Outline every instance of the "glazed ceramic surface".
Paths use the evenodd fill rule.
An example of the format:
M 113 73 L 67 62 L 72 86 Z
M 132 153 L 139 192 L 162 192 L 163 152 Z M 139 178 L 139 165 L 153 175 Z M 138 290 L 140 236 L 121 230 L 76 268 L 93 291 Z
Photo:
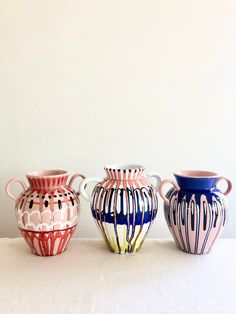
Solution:
M 46 171 L 37 171 L 29 173 L 26 176 L 29 182 L 29 188 L 25 184 L 21 179 L 14 179 L 9 181 L 6 186 L 6 194 L 15 201 L 15 210 L 17 225 L 26 241 L 29 245 L 34 253 L 40 255 L 54 255 L 62 252 L 65 250 L 78 222 L 79 200 L 78 195 L 72 187 L 73 181 L 78 177 L 86 178 L 80 174 L 75 174 L 67 185 L 69 174 L 63 170 L 50 170 Z M 10 191 L 10 186 L 14 183 L 18 183 L 22 186 L 23 191 L 18 197 L 14 197 Z
M 145 238 L 156 216 L 158 207 L 157 192 L 160 182 L 160 178 L 157 174 L 143 175 L 143 166 L 133 165 L 127 165 L 121 166 L 112 165 L 105 167 L 106 176 L 104 180 L 97 178 L 88 178 L 82 181 L 80 187 L 80 192 L 83 197 L 91 203 L 91 208 L 92 214 L 110 250 L 116 253 L 134 252 L 138 250 Z M 86 183 L 93 182 L 98 182 L 93 191 L 91 199 L 87 194 L 85 190 Z M 155 177 L 157 181 L 156 188 L 151 184 L 147 178 Z
M 225 224 L 227 215 L 227 207 L 225 197 L 231 190 L 232 186 L 231 182 L 227 179 L 209 171 L 202 171 L 188 170 L 173 174 L 176 178 L 177 183 L 172 180 L 165 180 L 161 183 L 160 190 L 160 194 L 164 201 L 165 219 L 177 245 L 180 249 L 188 253 L 197 254 L 203 254 L 208 253 L 217 237 L 219 236 Z M 226 180 L 228 185 L 227 190 L 223 193 L 217 187 L 217 183 L 221 180 Z M 164 190 L 164 186 L 169 183 L 175 186 L 165 195 Z

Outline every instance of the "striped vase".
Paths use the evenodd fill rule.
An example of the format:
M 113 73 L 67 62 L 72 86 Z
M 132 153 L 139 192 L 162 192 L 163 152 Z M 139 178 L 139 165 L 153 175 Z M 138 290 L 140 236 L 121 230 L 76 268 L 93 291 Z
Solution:
M 219 236 L 226 221 L 227 209 L 225 200 L 225 196 L 232 190 L 232 184 L 228 179 L 221 177 L 214 172 L 206 171 L 185 170 L 174 174 L 176 178 L 177 183 L 172 180 L 165 180 L 161 183 L 160 190 L 160 194 L 164 201 L 164 206 L 165 218 L 170 231 L 179 249 L 183 250 L 184 252 L 199 255 L 208 253 L 217 237 Z M 221 180 L 226 180 L 228 186 L 226 192 L 221 192 L 216 185 Z M 164 188 L 167 183 L 173 184 L 173 188 L 165 195 Z
M 8 182 L 6 186 L 6 192 L 9 197 L 15 201 L 15 210 L 17 225 L 26 241 L 33 253 L 42 256 L 49 256 L 61 253 L 67 248 L 68 243 L 74 232 L 78 221 L 79 201 L 78 194 L 72 187 L 73 181 L 78 177 L 86 178 L 80 174 L 75 174 L 67 185 L 67 181 L 69 174 L 63 170 L 47 170 L 45 171 L 35 171 L 27 174 L 26 176 L 29 182 L 29 187 L 27 188 L 24 182 L 20 179 L 13 179 Z M 10 190 L 10 186 L 14 183 L 18 183 L 23 187 L 23 192 L 17 197 L 13 196 Z
M 80 187 L 80 192 L 83 197 L 91 203 L 91 207 L 92 215 L 110 250 L 116 253 L 130 253 L 138 250 L 146 237 L 156 216 L 158 207 L 157 192 L 160 182 L 160 178 L 157 174 L 143 175 L 143 166 L 133 165 L 125 165 L 123 166 L 115 165 L 105 167 L 106 177 L 104 180 L 97 178 L 88 178 L 82 181 Z M 86 194 L 85 187 L 89 182 L 98 182 L 94 189 L 91 197 Z M 157 182 L 155 187 L 147 180 L 151 177 L 156 178 Z

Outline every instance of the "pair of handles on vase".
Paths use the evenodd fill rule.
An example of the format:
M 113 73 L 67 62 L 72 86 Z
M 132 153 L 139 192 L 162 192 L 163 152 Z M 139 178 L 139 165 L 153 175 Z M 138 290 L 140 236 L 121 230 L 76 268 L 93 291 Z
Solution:
M 185 252 L 196 254 L 202 254 L 207 253 L 225 225 L 227 209 L 224 196 L 230 192 L 232 185 L 229 180 L 209 171 L 182 171 L 175 174 L 177 183 L 172 180 L 165 180 L 161 182 L 159 175 L 155 173 L 143 175 L 144 167 L 137 165 L 113 165 L 105 167 L 106 177 L 102 179 L 93 177 L 87 178 L 80 174 L 75 174 L 67 185 L 68 172 L 60 170 L 53 170 L 29 173 L 26 175 L 30 185 L 28 189 L 21 179 L 13 179 L 6 184 L 6 194 L 16 201 L 16 214 L 18 227 L 26 241 L 34 253 L 40 255 L 54 255 L 64 251 L 74 231 L 78 221 L 79 200 L 78 195 L 71 186 L 78 176 L 83 179 L 80 185 L 79 192 L 86 200 L 90 202 L 92 215 L 106 242 L 111 251 L 118 253 L 134 252 L 139 249 L 147 235 L 157 214 L 158 207 L 157 190 L 164 200 L 164 211 L 167 224 L 178 247 Z M 24 191 L 17 199 L 10 193 L 10 185 L 18 181 L 22 186 Z M 224 178 L 228 184 L 227 191 L 221 192 L 217 187 L 217 183 Z M 96 183 L 91 196 L 87 195 L 85 188 L 90 181 Z M 174 187 L 165 195 L 164 188 L 167 183 L 171 183 Z M 157 180 L 155 188 L 148 179 L 153 177 Z

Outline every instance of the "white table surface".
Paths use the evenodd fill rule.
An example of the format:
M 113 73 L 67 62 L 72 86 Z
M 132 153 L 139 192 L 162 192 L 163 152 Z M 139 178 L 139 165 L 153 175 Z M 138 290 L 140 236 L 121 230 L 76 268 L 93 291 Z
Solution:
M 116 313 L 182 313 L 202 313 L 223 314 L 236 313 L 236 240 L 218 240 L 210 254 L 203 256 L 195 256 L 179 251 L 172 240 L 146 240 L 140 252 L 127 255 L 117 255 L 109 251 L 102 240 L 83 240 L 73 239 L 65 252 L 60 255 L 52 257 L 39 257 L 31 254 L 23 239 L 18 238 L 14 239 L 0 239 L 0 314 L 55 313 L 81 313 L 109 314 Z

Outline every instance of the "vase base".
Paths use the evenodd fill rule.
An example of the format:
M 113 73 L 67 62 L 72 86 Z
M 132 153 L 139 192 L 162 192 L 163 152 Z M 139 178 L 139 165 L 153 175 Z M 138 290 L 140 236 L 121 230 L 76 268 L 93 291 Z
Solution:
M 111 252 L 118 255 L 133 254 L 137 253 L 139 250 L 140 249 L 137 249 L 133 251 L 120 251 L 120 252 L 110 249 L 110 253 Z
M 75 230 L 76 226 L 67 229 L 50 231 L 35 231 L 27 230 L 19 228 L 23 237 L 34 254 L 40 256 L 52 256 L 60 254 L 65 251 L 70 240 Z
M 119 248 L 115 245 L 116 246 L 112 246 L 111 244 L 107 243 L 108 247 L 110 251 L 110 252 L 114 253 L 118 255 L 123 255 L 128 254 L 126 255 L 133 254 L 134 254 L 138 252 L 141 248 L 144 241 L 144 238 L 141 243 L 139 243 L 138 247 L 137 245 L 133 247 L 132 248 L 132 244 L 130 248 L 128 245 L 126 245 L 124 246 Z M 114 243 L 112 244 L 114 245 Z
M 206 255 L 210 253 L 211 249 L 212 248 L 208 249 L 208 251 L 198 252 L 200 253 L 192 251 L 187 251 L 177 246 L 178 249 L 184 253 L 190 254 L 193 255 Z

